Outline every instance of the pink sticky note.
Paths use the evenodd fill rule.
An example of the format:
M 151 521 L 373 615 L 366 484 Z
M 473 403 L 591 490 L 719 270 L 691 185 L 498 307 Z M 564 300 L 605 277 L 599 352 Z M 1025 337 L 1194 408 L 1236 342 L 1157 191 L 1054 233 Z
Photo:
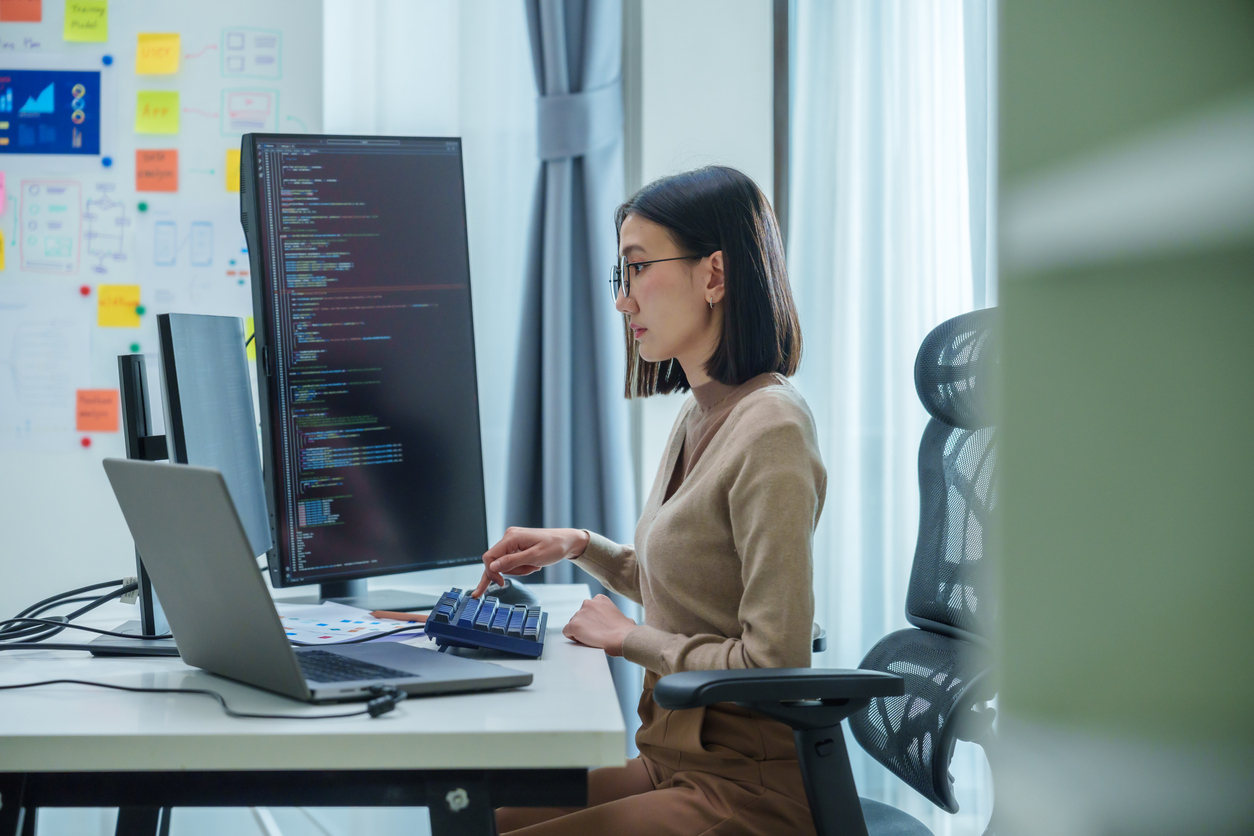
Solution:
M 0 214 L 4 214 L 6 207 L 5 172 L 0 171 Z

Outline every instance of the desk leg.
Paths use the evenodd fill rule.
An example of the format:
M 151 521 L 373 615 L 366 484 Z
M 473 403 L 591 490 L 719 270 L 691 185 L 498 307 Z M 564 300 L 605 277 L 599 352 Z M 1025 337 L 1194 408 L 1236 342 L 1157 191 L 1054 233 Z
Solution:
M 21 773 L 0 773 L 0 836 L 25 836 L 28 826 L 33 834 L 34 808 L 28 808 L 24 805 L 27 776 Z
M 496 836 L 495 817 L 486 781 L 470 781 L 448 782 L 433 779 L 428 786 L 428 805 L 432 836 Z
M 172 809 L 168 807 L 120 807 L 114 836 L 168 836 L 170 827 L 170 817 Z

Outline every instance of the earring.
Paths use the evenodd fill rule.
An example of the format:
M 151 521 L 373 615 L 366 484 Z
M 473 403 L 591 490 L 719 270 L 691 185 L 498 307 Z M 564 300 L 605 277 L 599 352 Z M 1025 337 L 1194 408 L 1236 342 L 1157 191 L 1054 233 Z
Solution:
M 708 299 L 708 304 L 710 309 L 713 310 L 714 306 L 714 302 L 712 299 Z

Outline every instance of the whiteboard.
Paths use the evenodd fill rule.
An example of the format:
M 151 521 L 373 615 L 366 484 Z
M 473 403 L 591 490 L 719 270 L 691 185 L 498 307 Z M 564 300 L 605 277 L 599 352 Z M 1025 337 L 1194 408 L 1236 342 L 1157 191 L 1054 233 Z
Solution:
M 106 551 L 115 570 L 127 539 L 98 460 L 124 454 L 116 410 L 117 354 L 145 353 L 152 377 L 157 365 L 156 315 L 165 311 L 251 317 L 251 288 L 237 192 L 229 190 L 226 161 L 245 131 L 320 132 L 322 128 L 322 6 L 310 0 L 216 0 L 202 3 L 147 0 L 108 0 L 105 42 L 65 41 L 66 0 L 25 1 L 21 7 L 42 6 L 40 22 L 0 21 L 0 143 L 0 169 L 6 181 L 0 228 L 4 243 L 4 268 L 0 272 L 0 484 L 0 573 L 12 581 L 16 555 L 46 544 L 52 531 L 63 548 Z M 72 127 L 74 139 L 98 118 L 99 153 L 33 154 L 18 141 L 40 140 L 33 114 L 48 103 L 33 94 L 6 101 L 3 80 L 59 71 L 99 74 L 99 102 L 88 101 Z M 140 34 L 179 34 L 176 73 L 136 74 Z M 177 92 L 177 133 L 136 132 L 140 101 L 168 101 Z M 136 186 L 170 188 L 169 175 L 178 178 L 175 191 L 139 191 Z

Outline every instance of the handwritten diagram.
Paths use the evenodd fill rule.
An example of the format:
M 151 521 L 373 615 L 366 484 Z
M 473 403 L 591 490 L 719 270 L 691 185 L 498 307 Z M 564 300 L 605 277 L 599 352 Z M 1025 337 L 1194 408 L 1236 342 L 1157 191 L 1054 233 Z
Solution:
M 78 273 L 81 242 L 82 210 L 81 185 L 78 181 L 53 179 L 23 179 L 21 183 L 19 233 L 21 270 L 66 275 Z
M 97 194 L 87 200 L 82 218 L 85 223 L 84 237 L 88 254 L 96 263 L 91 267 L 94 272 L 102 274 L 108 273 L 108 264 L 126 261 L 128 257 L 125 251 L 126 233 L 131 224 L 126 211 L 126 205 L 115 198 L 116 184 L 102 183 L 96 186 Z

